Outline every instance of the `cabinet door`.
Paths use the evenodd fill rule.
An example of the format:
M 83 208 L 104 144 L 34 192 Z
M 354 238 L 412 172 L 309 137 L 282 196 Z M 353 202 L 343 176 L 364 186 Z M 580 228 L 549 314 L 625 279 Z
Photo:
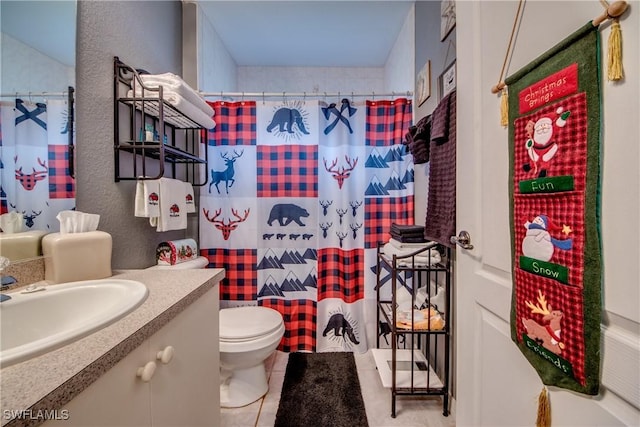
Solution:
M 68 412 L 68 420 L 47 421 L 44 426 L 49 427 L 128 426 L 147 426 L 151 424 L 151 419 L 149 405 L 150 383 L 146 383 L 136 376 L 137 369 L 145 365 L 149 360 L 149 344 L 147 340 L 138 347 L 71 401 L 64 407 Z
M 218 288 L 216 287 L 205 294 L 150 338 L 151 357 L 156 357 L 156 353 L 170 346 L 174 349 L 173 357 L 166 365 L 157 359 L 158 366 L 151 382 L 151 409 L 153 426 L 219 426 L 220 409 L 219 386 L 219 361 Z

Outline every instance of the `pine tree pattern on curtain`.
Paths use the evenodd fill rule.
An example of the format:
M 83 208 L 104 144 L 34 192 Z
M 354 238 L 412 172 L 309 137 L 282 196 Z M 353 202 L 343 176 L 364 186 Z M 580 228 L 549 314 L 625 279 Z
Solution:
M 217 124 L 208 142 L 210 185 L 201 191 L 200 216 L 200 252 L 209 258 L 210 267 L 226 268 L 226 277 L 220 285 L 222 307 L 255 304 L 279 310 L 285 321 L 286 331 L 278 349 L 285 351 L 367 351 L 368 337 L 376 333 L 375 312 L 367 309 L 366 300 L 375 300 L 375 255 L 378 242 L 387 241 L 391 222 L 413 223 L 413 162 L 401 140 L 411 123 L 411 102 L 405 99 L 356 103 L 344 99 L 339 103 L 287 100 L 279 102 L 212 102 Z

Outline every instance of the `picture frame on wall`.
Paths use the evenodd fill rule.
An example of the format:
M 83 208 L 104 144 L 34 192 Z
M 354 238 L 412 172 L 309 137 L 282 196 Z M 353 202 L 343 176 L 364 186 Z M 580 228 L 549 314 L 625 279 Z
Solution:
M 422 105 L 431 95 L 431 67 L 430 60 L 427 60 L 425 64 L 418 74 L 416 81 L 416 95 L 418 106 Z
M 438 83 L 439 101 L 456 88 L 456 62 L 454 61 L 441 73 L 438 79 Z
M 445 39 L 456 25 L 455 0 L 441 0 L 441 41 L 444 41 Z

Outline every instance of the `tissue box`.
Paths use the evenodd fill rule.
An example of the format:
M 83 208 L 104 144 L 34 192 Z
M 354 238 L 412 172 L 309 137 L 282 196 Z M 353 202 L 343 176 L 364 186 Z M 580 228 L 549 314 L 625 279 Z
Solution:
M 45 279 L 58 283 L 107 278 L 112 276 L 111 264 L 112 246 L 112 238 L 110 234 L 100 231 L 93 231 L 81 233 L 51 233 L 42 238 L 42 248 L 45 259 Z

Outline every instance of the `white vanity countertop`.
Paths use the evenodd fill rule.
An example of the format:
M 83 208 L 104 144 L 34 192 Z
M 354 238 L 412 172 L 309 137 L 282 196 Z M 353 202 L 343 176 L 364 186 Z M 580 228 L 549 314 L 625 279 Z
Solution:
M 10 422 L 9 411 L 30 411 L 35 415 L 38 411 L 59 409 L 153 334 L 206 292 L 216 286 L 224 277 L 224 269 L 201 269 L 197 270 L 126 270 L 114 273 L 112 278 L 134 280 L 146 284 L 150 294 L 141 306 L 120 320 L 90 335 L 56 350 L 23 362 L 0 369 L 0 415 L 3 426 L 14 426 L 37 425 L 39 420 L 15 419 Z

